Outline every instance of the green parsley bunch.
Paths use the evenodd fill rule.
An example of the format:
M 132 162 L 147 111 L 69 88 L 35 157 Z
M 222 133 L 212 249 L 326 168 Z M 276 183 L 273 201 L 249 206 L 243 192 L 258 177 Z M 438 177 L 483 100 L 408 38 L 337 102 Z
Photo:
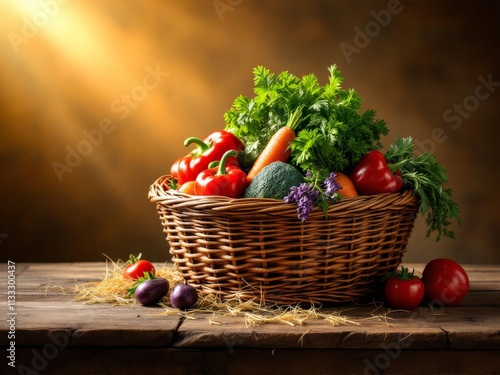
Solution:
M 304 173 L 308 172 L 319 181 L 326 179 L 332 171 L 342 171 L 355 163 L 368 151 L 381 148 L 380 137 L 388 134 L 388 129 L 384 121 L 375 119 L 375 112 L 371 110 L 361 111 L 361 99 L 354 89 L 342 89 L 343 79 L 339 70 L 333 65 L 328 68 L 329 74 L 328 83 L 321 85 L 314 73 L 299 78 L 286 71 L 276 75 L 260 65 L 253 70 L 255 96 L 251 98 L 241 95 L 236 98 L 231 108 L 225 113 L 226 129 L 242 140 L 246 147 L 241 159 L 244 168 L 250 168 L 273 134 L 287 123 L 288 119 L 298 108 L 302 108 L 300 117 L 293 126 L 297 137 L 291 145 L 291 163 Z

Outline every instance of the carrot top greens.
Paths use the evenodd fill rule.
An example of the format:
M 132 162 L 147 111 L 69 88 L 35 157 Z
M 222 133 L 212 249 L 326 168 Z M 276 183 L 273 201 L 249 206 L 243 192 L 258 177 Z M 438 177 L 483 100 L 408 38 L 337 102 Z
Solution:
M 375 119 L 375 112 L 371 110 L 361 111 L 361 97 L 352 89 L 345 90 L 341 86 L 343 79 L 339 70 L 333 64 L 329 69 L 328 83 L 321 86 L 316 75 L 310 74 L 299 78 L 286 71 L 276 75 L 260 65 L 253 70 L 255 96 L 251 98 L 241 95 L 236 98 L 232 106 L 225 114 L 226 130 L 233 133 L 245 143 L 246 147 L 242 157 L 244 168 L 249 168 L 264 148 L 273 134 L 287 123 L 289 117 L 298 107 L 303 107 L 301 117 L 293 127 L 297 136 L 291 145 L 291 163 L 304 173 L 308 171 L 319 180 L 324 180 L 332 171 L 345 169 L 356 162 L 367 152 L 381 147 L 380 140 L 381 135 L 387 135 L 388 129 L 384 121 Z

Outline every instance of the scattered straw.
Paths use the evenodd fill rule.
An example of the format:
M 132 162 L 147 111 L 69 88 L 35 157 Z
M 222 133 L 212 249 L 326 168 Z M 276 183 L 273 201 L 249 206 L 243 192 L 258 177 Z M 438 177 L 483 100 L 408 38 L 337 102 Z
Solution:
M 76 294 L 76 299 L 87 304 L 102 303 L 110 303 L 116 305 L 126 305 L 135 303 L 135 298 L 128 296 L 127 290 L 133 286 L 135 282 L 134 280 L 125 279 L 123 276 L 123 270 L 125 266 L 125 262 L 121 260 L 115 262 L 107 257 L 106 266 L 106 275 L 99 281 L 76 285 L 74 291 Z M 165 278 L 169 281 L 170 285 L 174 285 L 182 281 L 181 276 L 172 268 L 165 265 L 161 268 L 156 270 L 156 276 Z
M 58 293 L 67 294 L 68 290 L 61 286 L 53 285 L 52 286 L 52 281 L 53 280 L 49 279 L 45 288 L 44 293 L 45 296 L 48 296 L 51 291 L 55 291 Z
M 298 341 L 298 343 L 302 344 L 300 345 L 302 346 L 304 345 L 303 341 L 306 334 L 309 333 L 311 329 L 309 329 L 305 331 L 301 336 Z
M 341 311 L 329 312 L 322 312 L 320 307 L 312 305 L 308 308 L 303 308 L 298 305 L 292 306 L 264 305 L 254 300 L 241 300 L 237 299 L 222 301 L 217 296 L 209 295 L 201 295 L 200 299 L 195 308 L 185 311 L 180 311 L 167 305 L 163 305 L 165 311 L 162 315 L 180 315 L 188 319 L 195 319 L 204 318 L 208 320 L 209 324 L 215 324 L 220 325 L 225 323 L 221 319 L 227 317 L 238 317 L 243 318 L 246 328 L 265 325 L 266 324 L 283 324 L 291 326 L 301 326 L 312 320 L 322 320 L 334 326 L 345 325 L 360 325 L 360 319 L 354 319 L 343 316 Z
M 236 296 L 232 299 L 223 301 L 219 296 L 200 294 L 198 303 L 191 309 L 187 311 L 181 311 L 169 305 L 168 296 L 160 304 L 164 310 L 160 315 L 179 315 L 186 319 L 205 319 L 210 325 L 220 325 L 225 324 L 223 318 L 232 317 L 242 318 L 247 328 L 269 324 L 283 324 L 291 326 L 302 326 L 312 320 L 318 320 L 326 322 L 334 326 L 345 325 L 354 325 L 358 326 L 364 321 L 375 320 L 387 323 L 387 313 L 377 313 L 380 307 L 376 308 L 368 317 L 360 318 L 348 318 L 343 311 L 323 312 L 321 308 L 313 305 L 305 309 L 299 305 L 293 306 L 282 306 L 266 304 L 263 297 L 259 301 L 255 299 L 244 299 L 240 296 Z M 127 291 L 135 282 L 123 278 L 122 274 L 125 263 L 120 260 L 115 262 L 107 258 L 105 276 L 99 281 L 77 285 L 74 289 L 76 299 L 86 304 L 105 303 L 116 305 L 130 305 L 135 303 L 135 299 L 127 295 Z M 166 264 L 161 268 L 156 270 L 156 275 L 167 279 L 171 286 L 184 281 L 175 268 Z M 302 341 L 307 332 L 299 339 Z

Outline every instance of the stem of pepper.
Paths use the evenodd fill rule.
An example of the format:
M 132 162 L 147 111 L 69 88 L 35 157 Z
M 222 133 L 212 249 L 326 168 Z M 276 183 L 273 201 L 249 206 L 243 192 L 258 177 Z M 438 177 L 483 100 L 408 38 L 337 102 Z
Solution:
M 389 169 L 393 174 L 403 166 L 409 162 L 411 160 L 407 159 L 404 159 L 396 163 L 387 163 L 387 165 Z
M 192 156 L 195 157 L 200 155 L 211 147 L 213 145 L 210 143 L 206 143 L 202 140 L 196 137 L 188 137 L 184 142 L 184 146 L 187 147 L 192 144 L 194 144 L 198 147 L 192 152 Z
M 216 175 L 223 175 L 227 174 L 226 169 L 226 163 L 228 158 L 234 156 L 236 157 L 237 156 L 237 152 L 234 150 L 227 150 L 223 155 L 219 163 L 218 168 Z

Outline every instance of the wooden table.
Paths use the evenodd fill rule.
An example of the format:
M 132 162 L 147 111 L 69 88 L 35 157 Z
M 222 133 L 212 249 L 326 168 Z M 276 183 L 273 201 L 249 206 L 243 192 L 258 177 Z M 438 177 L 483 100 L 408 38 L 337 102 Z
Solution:
M 115 306 L 108 304 L 85 304 L 75 301 L 75 295 L 64 290 L 89 281 L 97 281 L 104 276 L 105 263 L 74 263 L 70 264 L 2 264 L 0 285 L 1 307 L 4 316 L 0 324 L 2 352 L 2 374 L 163 374 L 368 374 L 372 373 L 431 374 L 500 374 L 500 266 L 489 265 L 465 266 L 471 281 L 471 292 L 458 307 L 433 310 L 427 306 L 408 312 L 390 312 L 385 308 L 372 303 L 360 305 L 349 304 L 321 311 L 342 310 L 344 316 L 361 321 L 359 325 L 333 325 L 323 320 L 308 320 L 301 325 L 271 324 L 246 328 L 242 317 L 219 317 L 213 320 L 208 314 L 197 314 L 195 319 L 186 319 L 178 315 L 162 315 L 163 308 L 148 308 L 137 305 Z M 9 285 L 15 285 L 15 298 L 7 299 Z M 407 264 L 411 268 L 422 270 L 423 264 Z M 16 369 L 7 365 L 15 359 Z

